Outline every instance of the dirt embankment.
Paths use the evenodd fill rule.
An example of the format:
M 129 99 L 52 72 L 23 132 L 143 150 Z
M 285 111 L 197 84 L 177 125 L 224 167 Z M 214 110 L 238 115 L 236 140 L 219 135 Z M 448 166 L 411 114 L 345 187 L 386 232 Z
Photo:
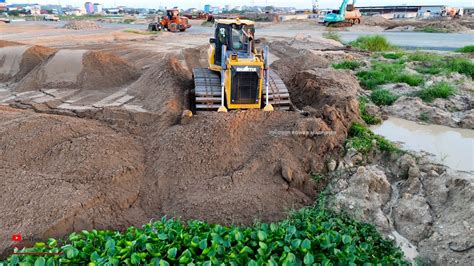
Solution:
M 251 224 L 255 219 L 274 221 L 285 216 L 287 210 L 311 204 L 319 191 L 311 177 L 312 172 L 322 171 L 329 156 L 343 145 L 350 124 L 359 118 L 356 93 L 339 78 L 329 82 L 330 78 L 337 77 L 334 70 L 315 69 L 313 73 L 282 72 L 283 79 L 294 83 L 295 87 L 290 93 L 298 100 L 299 90 L 308 90 L 308 95 L 318 95 L 325 98 L 327 102 L 299 102 L 300 106 L 311 105 L 319 111 L 293 112 L 234 111 L 224 114 L 203 112 L 191 118 L 182 118 L 181 113 L 186 107 L 184 92 L 189 89 L 190 75 L 188 67 L 198 63 L 200 58 L 187 58 L 184 63 L 179 55 L 171 54 L 155 65 L 151 65 L 141 78 L 128 89 L 154 113 L 138 113 L 113 109 L 96 109 L 81 114 L 94 120 L 39 114 L 6 108 L 0 109 L 2 126 L 0 130 L 1 170 L 5 175 L 0 181 L 2 203 L 0 212 L 9 214 L 0 218 L 5 227 L 4 233 L 21 232 L 30 237 L 44 237 L 69 233 L 74 230 L 97 228 L 121 229 L 131 225 L 139 225 L 165 215 L 181 217 L 185 219 L 196 218 L 228 224 Z M 320 76 L 328 73 L 331 77 L 325 80 L 330 87 L 320 86 Z M 19 190 L 22 195 L 21 200 L 11 201 Z M 3 241 L 0 248 L 5 249 L 9 243 Z
M 380 16 L 371 16 L 363 18 L 362 24 L 369 26 L 379 26 L 384 28 L 387 30 L 423 30 L 429 28 L 449 32 L 459 32 L 468 31 L 474 29 L 472 21 L 464 20 L 439 19 L 435 20 L 436 19 L 417 20 L 413 19 L 403 20 L 390 20 Z
M 404 251 L 407 257 L 413 260 L 417 259 L 429 265 L 469 265 L 474 257 L 473 248 L 474 238 L 473 234 L 474 210 L 471 203 L 474 196 L 472 174 L 452 171 L 441 165 L 433 164 L 427 156 L 406 154 L 400 155 L 393 154 L 390 158 L 384 157 L 382 153 L 375 152 L 365 157 L 351 149 L 344 159 L 345 163 L 352 165 L 360 164 L 364 159 L 371 164 L 354 169 L 338 169 L 333 178 L 334 182 L 330 187 L 333 194 L 329 201 L 333 208 L 342 210 L 359 219 L 373 224 L 388 237 L 395 240 Z

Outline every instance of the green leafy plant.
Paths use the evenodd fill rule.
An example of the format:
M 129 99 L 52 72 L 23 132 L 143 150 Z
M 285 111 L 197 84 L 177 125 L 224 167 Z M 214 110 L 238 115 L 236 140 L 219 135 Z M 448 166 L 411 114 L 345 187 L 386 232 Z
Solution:
M 422 112 L 418 118 L 419 120 L 425 122 L 429 122 L 429 118 L 427 113 L 424 112 L 423 114 Z
M 336 31 L 330 30 L 325 32 L 324 31 L 323 36 L 324 38 L 334 40 L 342 43 L 342 40 L 340 34 Z
M 427 62 L 432 62 L 437 61 L 443 58 L 443 57 L 437 54 L 427 52 L 417 51 L 416 52 L 410 53 L 408 55 L 408 60 L 412 61 Z
M 474 63 L 469 59 L 461 57 L 450 57 L 445 60 L 446 66 L 449 72 L 456 72 L 462 74 L 463 74 L 469 77 L 474 78 Z
M 382 122 L 381 119 L 368 113 L 367 111 L 367 107 L 368 99 L 364 97 L 360 97 L 362 98 L 359 98 L 359 109 L 361 117 L 364 121 L 366 123 L 369 125 L 374 125 L 379 124 Z
M 391 44 L 389 42 L 384 36 L 378 35 L 374 35 L 372 36 L 363 36 L 359 37 L 354 41 L 350 43 L 353 46 L 364 50 L 373 51 L 380 51 L 378 52 L 389 51 L 395 49 L 395 47 Z
M 424 83 L 424 79 L 421 75 L 409 74 L 404 70 L 405 66 L 404 62 L 398 62 L 390 64 L 387 63 L 375 62 L 372 65 L 371 70 L 361 71 L 356 74 L 362 86 L 368 89 L 374 90 L 380 85 L 384 84 L 393 83 L 405 83 L 411 86 L 418 86 Z
M 357 61 L 349 60 L 345 60 L 340 63 L 334 64 L 333 63 L 333 68 L 338 69 L 346 69 L 355 70 L 361 67 L 361 63 Z
M 371 99 L 373 103 L 380 106 L 387 105 L 391 105 L 399 98 L 388 90 L 384 89 L 377 89 L 371 93 L 370 99 Z
M 162 220 L 147 224 L 140 228 L 130 227 L 125 232 L 92 230 L 73 233 L 63 241 L 49 240 L 46 244 L 36 247 L 23 249 L 24 252 L 64 252 L 60 255 L 42 256 L 34 255 L 22 256 L 14 255 L 7 258 L 5 263 L 14 265 L 18 264 L 29 265 L 99 265 L 314 265 L 361 265 L 365 263 L 388 265 L 409 265 L 403 259 L 403 253 L 390 241 L 383 239 L 374 226 L 356 221 L 345 215 L 335 213 L 319 205 L 294 212 L 288 219 L 278 223 L 260 224 L 250 227 L 224 226 L 197 221 L 182 222 L 178 220 L 162 218 Z
M 431 53 L 423 52 L 416 52 L 408 55 L 408 60 L 411 61 L 418 62 L 418 64 L 415 68 L 416 71 L 423 74 L 429 74 L 434 75 L 443 73 L 448 74 L 454 72 L 460 73 L 472 78 L 474 78 L 474 64 L 471 59 L 460 57 L 444 57 L 440 55 Z
M 446 82 L 441 82 L 434 84 L 431 86 L 423 89 L 413 94 L 418 97 L 420 97 L 423 101 L 427 102 L 431 102 L 436 99 L 439 98 L 448 98 L 453 95 L 455 94 L 455 88 L 448 83 Z
M 468 45 L 461 48 L 457 49 L 456 48 L 456 52 L 463 53 L 474 53 L 474 45 Z
M 362 125 L 355 122 L 351 127 L 349 131 L 349 137 L 346 141 L 346 146 L 350 147 L 355 149 L 363 154 L 367 154 L 377 148 L 382 151 L 390 153 L 400 153 L 404 152 L 394 144 L 381 136 L 375 134 L 369 129 Z

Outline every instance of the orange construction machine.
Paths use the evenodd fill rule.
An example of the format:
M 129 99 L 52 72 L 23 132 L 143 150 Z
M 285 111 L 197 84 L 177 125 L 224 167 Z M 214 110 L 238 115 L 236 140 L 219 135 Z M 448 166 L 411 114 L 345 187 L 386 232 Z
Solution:
M 181 17 L 178 9 L 169 9 L 171 10 L 167 10 L 167 14 L 161 18 L 158 22 L 153 22 L 149 24 L 148 29 L 150 31 L 157 31 L 166 30 L 172 32 L 182 32 L 191 27 L 189 23 L 188 18 L 182 16 Z

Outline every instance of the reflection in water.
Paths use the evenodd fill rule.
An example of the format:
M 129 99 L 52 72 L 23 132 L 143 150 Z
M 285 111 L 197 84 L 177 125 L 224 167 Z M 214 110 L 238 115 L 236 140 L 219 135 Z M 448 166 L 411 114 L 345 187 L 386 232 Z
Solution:
M 434 154 L 437 160 L 455 170 L 474 171 L 474 130 L 453 128 L 436 125 L 421 125 L 415 122 L 397 118 L 391 118 L 380 125 L 375 126 L 371 128 L 375 133 L 383 136 L 392 141 L 403 142 L 403 147 L 409 150 L 420 151 L 422 150 Z

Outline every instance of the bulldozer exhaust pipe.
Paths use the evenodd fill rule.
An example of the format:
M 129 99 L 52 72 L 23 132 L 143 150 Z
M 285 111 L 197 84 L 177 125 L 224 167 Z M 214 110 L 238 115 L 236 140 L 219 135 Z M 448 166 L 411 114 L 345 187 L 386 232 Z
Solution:
M 225 106 L 225 76 L 226 56 L 226 46 L 224 45 L 222 46 L 221 61 L 221 105 L 218 110 L 218 112 L 227 112 L 227 108 Z
M 270 104 L 269 103 L 269 91 L 268 93 L 269 87 L 269 71 L 268 60 L 269 48 L 270 47 L 266 46 L 264 48 L 264 68 L 265 88 L 265 104 L 264 111 L 273 111 L 274 109 L 272 105 Z

